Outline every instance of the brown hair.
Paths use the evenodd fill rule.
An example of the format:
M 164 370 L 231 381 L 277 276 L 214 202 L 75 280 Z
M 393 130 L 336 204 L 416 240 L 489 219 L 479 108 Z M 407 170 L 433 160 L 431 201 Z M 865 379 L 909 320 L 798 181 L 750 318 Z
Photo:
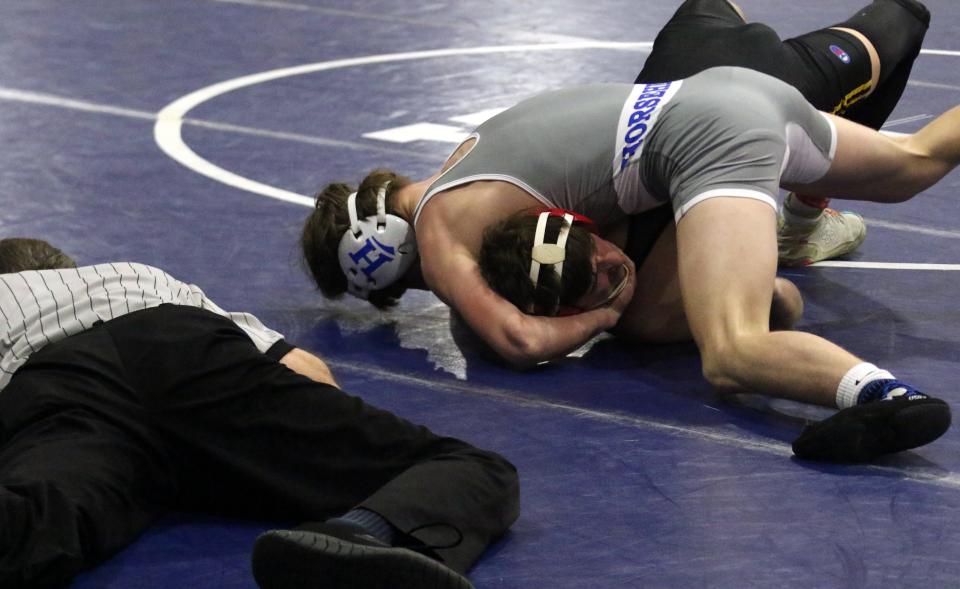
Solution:
M 557 280 L 555 272 L 542 270 L 537 289 L 530 280 L 531 251 L 533 246 L 538 216 L 531 211 L 521 211 L 487 228 L 484 232 L 478 263 L 483 277 L 495 292 L 525 312 L 536 314 L 547 314 L 558 305 L 571 306 L 588 291 L 592 283 L 594 243 L 588 230 L 577 224 L 571 227 L 566 246 L 566 255 L 561 281 Z M 549 217 L 544 237 L 546 243 L 555 243 L 564 219 L 560 217 Z
M 301 236 L 300 243 L 307 269 L 323 295 L 330 298 L 341 296 L 347 289 L 347 280 L 340 266 L 338 254 L 340 240 L 350 225 L 347 203 L 348 196 L 355 190 L 346 183 L 330 183 L 315 196 L 315 207 L 305 222 Z M 365 176 L 357 190 L 357 210 L 360 218 L 376 214 L 376 195 L 381 186 L 390 181 L 386 196 L 386 213 L 396 214 L 392 196 L 398 189 L 411 183 L 410 179 L 385 169 L 378 169 Z M 368 301 L 380 309 L 394 305 L 407 288 L 401 280 L 383 289 L 369 292 Z
M 77 267 L 75 261 L 59 249 L 42 240 L 29 238 L 8 238 L 0 240 L 0 274 L 20 272 L 30 270 L 60 269 Z

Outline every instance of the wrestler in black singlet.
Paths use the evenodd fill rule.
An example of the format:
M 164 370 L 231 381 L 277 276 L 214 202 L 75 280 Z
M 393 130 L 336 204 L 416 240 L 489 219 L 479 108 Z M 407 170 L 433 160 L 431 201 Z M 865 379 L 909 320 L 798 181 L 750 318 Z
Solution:
M 858 11 L 847 21 L 783 41 L 770 26 L 759 23 L 746 23 L 726 0 L 686 0 L 662 29 L 635 83 L 661 82 L 685 78 L 712 67 L 728 65 L 750 68 L 778 78 L 796 87 L 816 108 L 877 129 L 885 122 L 902 95 L 930 21 L 930 13 L 917 0 L 877 0 Z M 632 218 L 626 251 L 639 268 L 659 235 L 672 218 L 672 211 L 665 207 Z M 881 64 L 879 82 L 870 95 L 871 69 L 869 54 L 856 37 L 832 27 L 853 29 L 864 35 L 876 48 Z

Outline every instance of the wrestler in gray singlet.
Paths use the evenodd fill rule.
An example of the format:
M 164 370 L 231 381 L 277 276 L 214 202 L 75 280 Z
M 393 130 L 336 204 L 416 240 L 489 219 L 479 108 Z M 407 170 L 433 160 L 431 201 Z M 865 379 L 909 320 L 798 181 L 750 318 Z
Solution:
M 836 131 L 829 119 L 809 105 L 798 91 L 773 77 L 743 68 L 718 67 L 681 81 L 640 85 L 618 84 L 589 85 L 549 92 L 527 100 L 487 120 L 470 136 L 478 139 L 470 152 L 431 185 L 415 210 L 415 222 L 427 201 L 445 190 L 477 180 L 499 180 L 516 184 L 549 207 L 566 208 L 591 218 L 602 227 L 671 201 L 677 220 L 695 204 L 713 196 L 732 196 L 758 199 L 777 207 L 780 183 L 805 184 L 821 178 L 829 169 L 836 143 Z

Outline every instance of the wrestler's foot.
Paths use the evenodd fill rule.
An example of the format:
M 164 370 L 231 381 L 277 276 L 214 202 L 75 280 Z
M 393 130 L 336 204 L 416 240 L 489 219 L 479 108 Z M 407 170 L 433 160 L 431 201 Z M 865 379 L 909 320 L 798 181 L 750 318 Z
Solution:
M 390 546 L 369 535 L 357 533 L 352 527 L 328 523 L 306 524 L 297 530 L 272 530 L 258 536 L 252 555 L 254 576 L 261 589 L 300 589 L 319 586 L 332 589 L 473 589 L 473 585 L 464 577 L 435 559 L 411 549 Z
M 946 432 L 951 422 L 951 412 L 949 406 L 943 401 L 929 397 L 910 388 L 908 394 L 896 394 L 885 400 L 872 401 L 844 409 L 829 418 L 806 427 L 799 437 L 793 442 L 793 452 L 798 458 L 833 462 L 865 462 L 882 455 L 912 449 L 934 441 Z
M 778 229 L 779 263 L 784 266 L 802 266 L 845 255 L 855 251 L 862 243 L 866 236 L 866 226 L 861 216 L 851 212 L 839 212 L 829 208 L 818 208 L 802 202 L 791 193 L 785 200 L 782 213 L 778 220 Z

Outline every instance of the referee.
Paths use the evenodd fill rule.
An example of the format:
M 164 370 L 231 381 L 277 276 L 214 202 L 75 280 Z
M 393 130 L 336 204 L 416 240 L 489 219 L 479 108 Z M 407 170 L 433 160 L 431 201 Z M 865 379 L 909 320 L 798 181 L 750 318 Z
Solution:
M 169 510 L 194 511 L 261 519 L 318 520 L 299 531 L 270 531 L 258 541 L 254 569 L 262 587 L 304 587 L 310 575 L 324 575 L 335 587 L 424 586 L 418 579 L 427 574 L 436 587 L 469 587 L 464 574 L 492 539 L 503 533 L 518 515 L 518 481 L 515 468 L 501 456 L 431 432 L 342 393 L 322 360 L 289 344 L 250 314 L 224 312 L 197 288 L 150 266 L 128 262 L 79 267 L 58 249 L 38 239 L 0 239 L 0 588 L 60 586 L 128 545 L 160 515 Z

